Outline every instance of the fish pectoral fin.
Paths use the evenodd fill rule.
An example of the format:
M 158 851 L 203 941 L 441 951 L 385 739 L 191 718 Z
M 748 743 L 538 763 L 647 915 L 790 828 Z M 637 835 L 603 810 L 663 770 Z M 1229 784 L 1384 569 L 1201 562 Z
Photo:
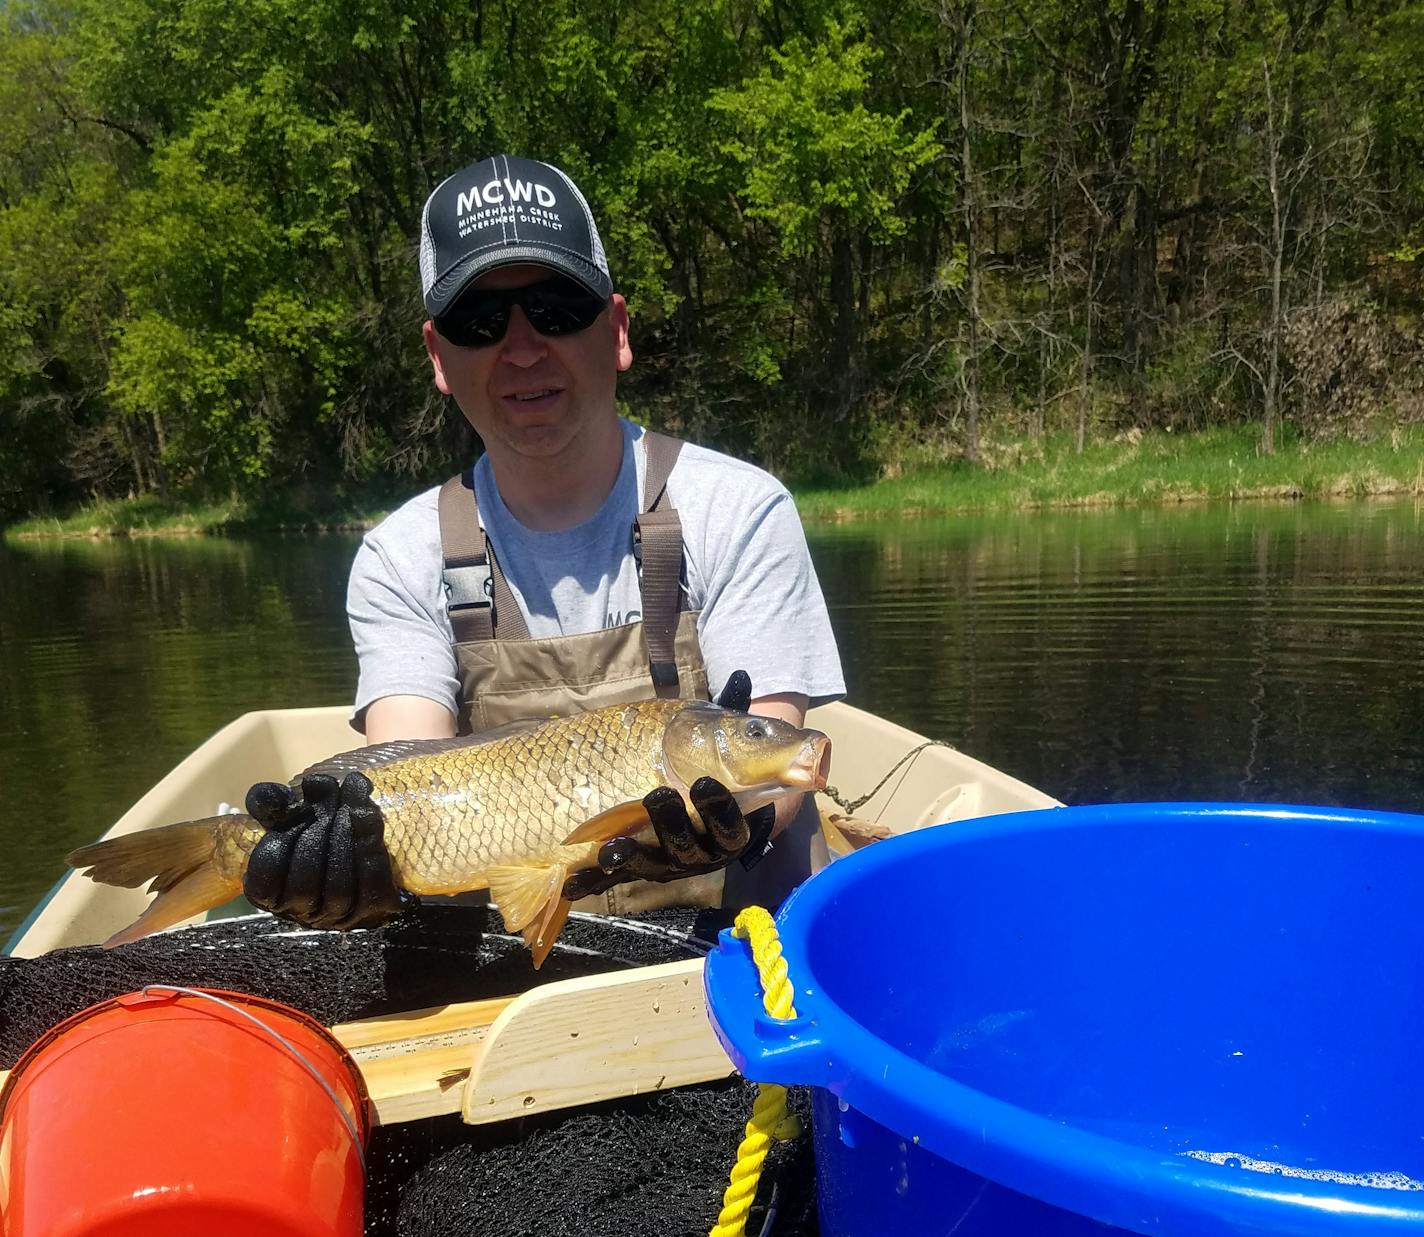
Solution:
M 534 970 L 538 970 L 552 948 L 566 921 L 572 905 L 569 900 L 561 897 L 547 905 L 538 920 L 526 926 L 523 933 L 526 944 L 531 953 Z
M 861 849 L 868 845 L 894 836 L 894 828 L 879 821 L 868 821 L 849 815 L 832 814 L 829 819 L 853 849 Z
M 521 932 L 547 910 L 548 905 L 561 897 L 562 885 L 567 873 L 563 864 L 515 864 L 491 868 L 488 872 L 489 889 L 509 931 Z
M 633 835 L 650 825 L 651 821 L 641 800 L 635 800 L 619 804 L 585 821 L 564 839 L 563 845 L 575 845 L 597 841 L 604 841 L 616 837 Z
M 841 857 L 850 853 L 855 849 L 850 840 L 840 828 L 833 818 L 822 809 L 819 812 L 820 830 L 828 851 L 832 857 Z
M 866 821 L 852 816 L 831 813 L 819 808 L 821 832 L 831 854 L 839 857 L 863 848 L 875 842 L 893 836 L 894 832 L 892 828 L 879 822 Z

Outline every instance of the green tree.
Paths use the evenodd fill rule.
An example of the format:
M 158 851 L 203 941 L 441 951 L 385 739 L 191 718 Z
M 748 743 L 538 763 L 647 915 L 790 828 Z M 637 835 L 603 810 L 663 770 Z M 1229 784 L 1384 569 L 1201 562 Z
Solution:
M 818 42 L 797 36 L 767 54 L 767 62 L 739 85 L 713 93 L 708 105 L 727 118 L 729 131 L 720 146 L 743 172 L 738 191 L 747 217 L 765 225 L 784 262 L 806 262 L 825 273 L 829 297 L 815 299 L 812 320 L 821 361 L 827 368 L 829 412 L 833 420 L 849 417 L 861 393 L 869 282 L 864 269 L 873 259 L 871 248 L 903 235 L 908 225 L 901 208 L 913 174 L 940 153 L 936 123 L 916 124 L 908 109 L 894 114 L 873 109 L 866 101 L 872 72 L 882 55 L 866 41 L 860 23 L 831 20 Z

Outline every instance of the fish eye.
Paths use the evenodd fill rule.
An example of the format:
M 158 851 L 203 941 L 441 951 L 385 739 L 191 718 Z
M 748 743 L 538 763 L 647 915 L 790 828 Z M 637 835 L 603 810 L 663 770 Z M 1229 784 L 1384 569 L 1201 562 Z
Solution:
M 744 733 L 748 739 L 755 740 L 759 740 L 764 739 L 767 735 L 767 728 L 761 721 L 755 720 L 749 720 L 745 725 Z

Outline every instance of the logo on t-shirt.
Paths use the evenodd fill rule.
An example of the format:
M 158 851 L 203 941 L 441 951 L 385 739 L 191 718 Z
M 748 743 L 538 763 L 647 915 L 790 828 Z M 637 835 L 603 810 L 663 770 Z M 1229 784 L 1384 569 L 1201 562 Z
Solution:
M 607 612 L 603 626 L 605 630 L 614 628 L 641 621 L 641 611 L 634 609 L 625 612 L 615 610 Z

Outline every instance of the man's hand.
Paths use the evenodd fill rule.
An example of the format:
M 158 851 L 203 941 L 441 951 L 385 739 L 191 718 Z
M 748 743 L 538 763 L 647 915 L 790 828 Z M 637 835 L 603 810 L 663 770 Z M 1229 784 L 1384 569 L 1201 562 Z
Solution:
M 246 798 L 246 811 L 268 830 L 251 853 L 244 878 L 244 893 L 254 905 L 313 928 L 348 930 L 375 926 L 397 916 L 415 898 L 397 888 L 383 837 L 384 827 L 380 810 L 371 800 L 371 782 L 360 773 L 351 772 L 340 785 L 330 776 L 312 773 L 302 778 L 300 799 L 286 784 L 260 783 L 253 786 Z
M 744 816 L 728 789 L 711 777 L 698 778 L 688 792 L 706 830 L 696 830 L 680 794 L 670 787 L 659 787 L 642 799 L 659 842 L 655 846 L 624 837 L 611 839 L 599 850 L 598 867 L 577 870 L 565 880 L 563 896 L 574 901 L 638 879 L 662 883 L 716 870 L 739 856 L 748 869 L 764 855 L 775 819 L 775 804 L 769 804 Z M 751 681 L 745 671 L 737 670 L 730 677 L 717 701 L 719 706 L 745 713 L 751 701 Z

